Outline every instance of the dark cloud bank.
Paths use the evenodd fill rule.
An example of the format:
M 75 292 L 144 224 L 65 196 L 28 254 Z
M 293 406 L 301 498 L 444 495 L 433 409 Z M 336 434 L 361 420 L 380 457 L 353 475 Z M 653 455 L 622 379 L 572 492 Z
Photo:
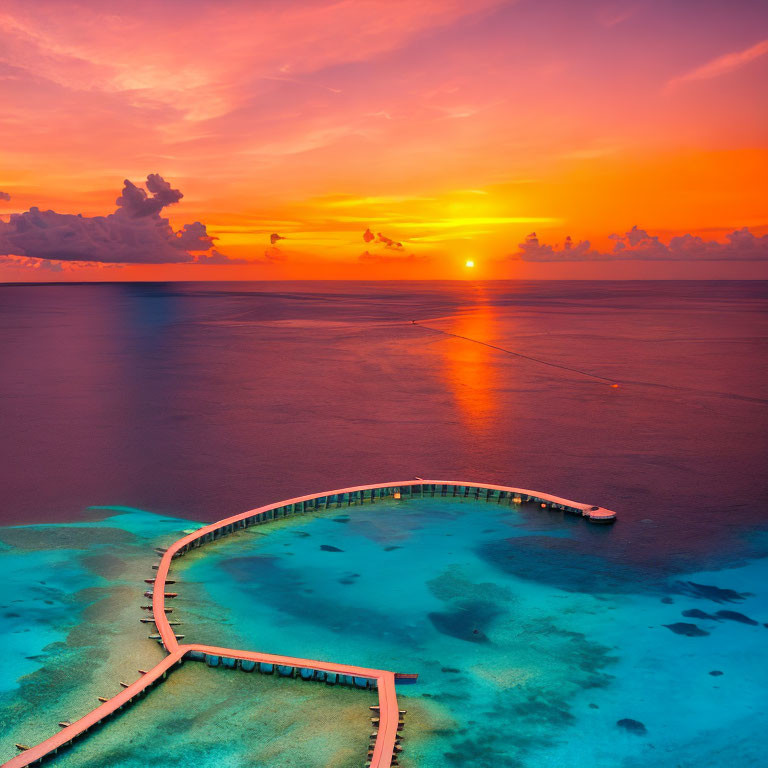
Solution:
M 589 241 L 573 242 L 569 236 L 561 247 L 541 243 L 535 232 L 527 236 L 510 259 L 537 262 L 620 261 L 634 260 L 679 261 L 707 261 L 726 260 L 757 261 L 768 260 L 768 234 L 760 237 L 754 235 L 746 227 L 727 234 L 725 243 L 704 239 L 690 234 L 674 237 L 667 243 L 635 226 L 623 235 L 614 234 L 609 237 L 615 242 L 613 248 L 605 252 L 592 249 Z
M 226 264 L 241 261 L 229 258 L 214 249 L 214 238 L 207 233 L 206 226 L 200 222 L 187 224 L 175 231 L 161 213 L 168 206 L 178 202 L 184 195 L 157 174 L 147 176 L 146 190 L 125 179 L 123 189 L 116 201 L 117 209 L 107 216 L 86 217 L 81 214 L 61 214 L 51 210 L 43 211 L 36 207 L 20 214 L 11 214 L 9 222 L 0 221 L 0 256 L 19 256 L 37 259 L 61 261 L 94 262 L 106 264 L 202 263 L 207 264 Z

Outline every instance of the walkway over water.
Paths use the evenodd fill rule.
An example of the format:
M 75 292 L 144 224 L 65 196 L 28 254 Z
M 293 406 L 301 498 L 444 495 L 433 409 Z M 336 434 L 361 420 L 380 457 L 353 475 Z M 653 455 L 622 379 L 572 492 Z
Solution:
M 385 499 L 406 501 L 413 498 L 434 497 L 467 498 L 491 503 L 511 505 L 531 503 L 580 515 L 593 522 L 613 522 L 616 515 L 610 510 L 530 490 L 495 485 L 418 479 L 413 481 L 358 486 L 298 497 L 256 508 L 205 526 L 177 541 L 164 551 L 156 569 L 152 589 L 152 619 L 158 630 L 157 638 L 170 654 L 115 696 L 43 742 L 24 751 L 6 763 L 4 768 L 19 768 L 41 762 L 132 702 L 164 678 L 170 670 L 187 659 L 204 660 L 212 665 L 238 666 L 245 671 L 251 671 L 256 664 L 265 665 L 271 671 L 276 668 L 280 674 L 293 674 L 295 670 L 308 680 L 310 671 L 315 675 L 336 675 L 359 687 L 376 687 L 379 698 L 379 722 L 377 736 L 367 765 L 373 768 L 389 768 L 396 759 L 395 755 L 400 717 L 395 688 L 398 673 L 323 661 L 196 644 L 181 645 L 166 614 L 165 600 L 173 594 L 166 592 L 172 561 L 193 549 L 212 542 L 241 529 L 298 514 L 356 504 L 374 503 Z M 412 679 L 416 675 L 401 675 Z

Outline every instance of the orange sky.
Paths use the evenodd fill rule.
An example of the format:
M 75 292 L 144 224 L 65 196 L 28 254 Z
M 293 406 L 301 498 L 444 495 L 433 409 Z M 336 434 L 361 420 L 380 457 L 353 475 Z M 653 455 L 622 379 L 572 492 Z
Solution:
M 63 259 L 32 260 L 14 231 L 0 258 L 0 280 L 169 279 L 348 279 L 627 277 L 768 277 L 763 243 L 701 258 L 693 248 L 669 257 L 654 250 L 626 249 L 616 258 L 615 240 L 636 225 L 665 244 L 686 232 L 722 244 L 730 232 L 746 227 L 758 238 L 768 232 L 765 181 L 768 176 L 768 99 L 768 10 L 763 2 L 540 2 L 359 0 L 283 2 L 80 2 L 7 0 L 0 11 L 0 222 L 0 249 L 12 216 L 34 207 L 90 217 L 112 214 L 125 177 L 138 184 L 157 172 L 184 196 L 161 210 L 175 230 L 196 220 L 204 224 L 218 251 L 237 263 L 84 264 L 70 248 Z M 542 245 L 590 240 L 589 257 L 562 259 L 562 246 L 552 253 L 520 251 L 517 246 L 534 230 Z M 362 240 L 366 227 L 403 244 L 399 248 Z M 286 238 L 269 247 L 271 232 Z

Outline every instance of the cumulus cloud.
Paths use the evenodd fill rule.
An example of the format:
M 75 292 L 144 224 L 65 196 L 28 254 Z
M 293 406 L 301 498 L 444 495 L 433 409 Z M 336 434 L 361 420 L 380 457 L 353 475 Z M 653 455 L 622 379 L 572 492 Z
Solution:
M 215 238 L 209 235 L 205 225 L 200 222 L 187 223 L 175 231 L 167 219 L 160 215 L 164 208 L 180 201 L 184 195 L 157 174 L 147 176 L 146 190 L 125 179 L 123 189 L 116 201 L 117 209 L 107 216 L 86 217 L 81 214 L 61 214 L 51 210 L 43 211 L 34 206 L 24 213 L 11 214 L 9 222 L 0 221 L 0 254 L 56 261 L 112 263 L 228 263 L 236 261 L 213 250 Z
M 396 263 L 405 264 L 423 264 L 429 261 L 428 257 L 423 255 L 419 256 L 412 254 L 407 256 L 383 253 L 372 253 L 367 250 L 359 255 L 358 259 L 361 263 L 372 264 L 392 264 Z
M 147 176 L 146 187 L 152 195 L 148 195 L 147 191 L 127 180 L 124 181 L 124 187 L 121 194 L 116 201 L 118 208 L 131 217 L 138 218 L 158 214 L 165 207 L 180 201 L 184 195 L 178 190 L 172 189 L 170 184 L 157 174 L 151 174 Z
M 745 227 L 727 234 L 724 242 L 708 240 L 689 234 L 674 237 L 667 243 L 634 225 L 628 233 L 609 235 L 614 242 L 613 248 L 607 252 L 592 249 L 589 240 L 575 242 L 568 236 L 562 246 L 546 244 L 541 242 L 535 232 L 528 235 L 509 258 L 535 262 L 560 261 L 627 261 L 632 260 L 697 261 L 731 260 L 753 261 L 768 260 L 768 235 L 756 236 Z
M 11 197 L 9 193 L 2 191 L 0 191 L 0 200 L 6 201 L 10 201 Z
M 274 246 L 277 241 L 286 239 L 284 236 L 280 236 L 280 235 L 276 233 L 272 233 L 270 236 L 270 245 Z
M 369 243 L 375 239 L 375 235 L 373 233 L 370 229 L 371 228 L 367 228 L 363 234 L 363 238 L 364 242 Z

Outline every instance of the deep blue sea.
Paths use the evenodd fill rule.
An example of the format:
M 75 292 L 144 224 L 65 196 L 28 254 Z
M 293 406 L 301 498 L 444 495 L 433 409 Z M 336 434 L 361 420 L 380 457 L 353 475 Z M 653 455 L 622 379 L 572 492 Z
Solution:
M 758 282 L 443 283 L 223 283 L 0 286 L 0 488 L 0 565 L 5 587 L 0 604 L 0 759 L 15 755 L 14 742 L 33 744 L 56 731 L 58 720 L 77 718 L 163 655 L 137 619 L 155 548 L 206 522 L 297 494 L 416 476 L 508 484 L 609 507 L 620 515 L 614 527 L 595 526 L 562 513 L 436 498 L 328 511 L 251 530 L 188 556 L 178 566 L 180 596 L 174 608 L 186 639 L 418 673 L 419 682 L 398 691 L 407 714 L 403 766 L 740 768 L 765 765 L 768 671 L 768 289 Z M 187 665 L 140 703 L 51 763 L 64 766 L 149 765 L 342 767 L 362 764 L 368 739 L 368 693 Z

